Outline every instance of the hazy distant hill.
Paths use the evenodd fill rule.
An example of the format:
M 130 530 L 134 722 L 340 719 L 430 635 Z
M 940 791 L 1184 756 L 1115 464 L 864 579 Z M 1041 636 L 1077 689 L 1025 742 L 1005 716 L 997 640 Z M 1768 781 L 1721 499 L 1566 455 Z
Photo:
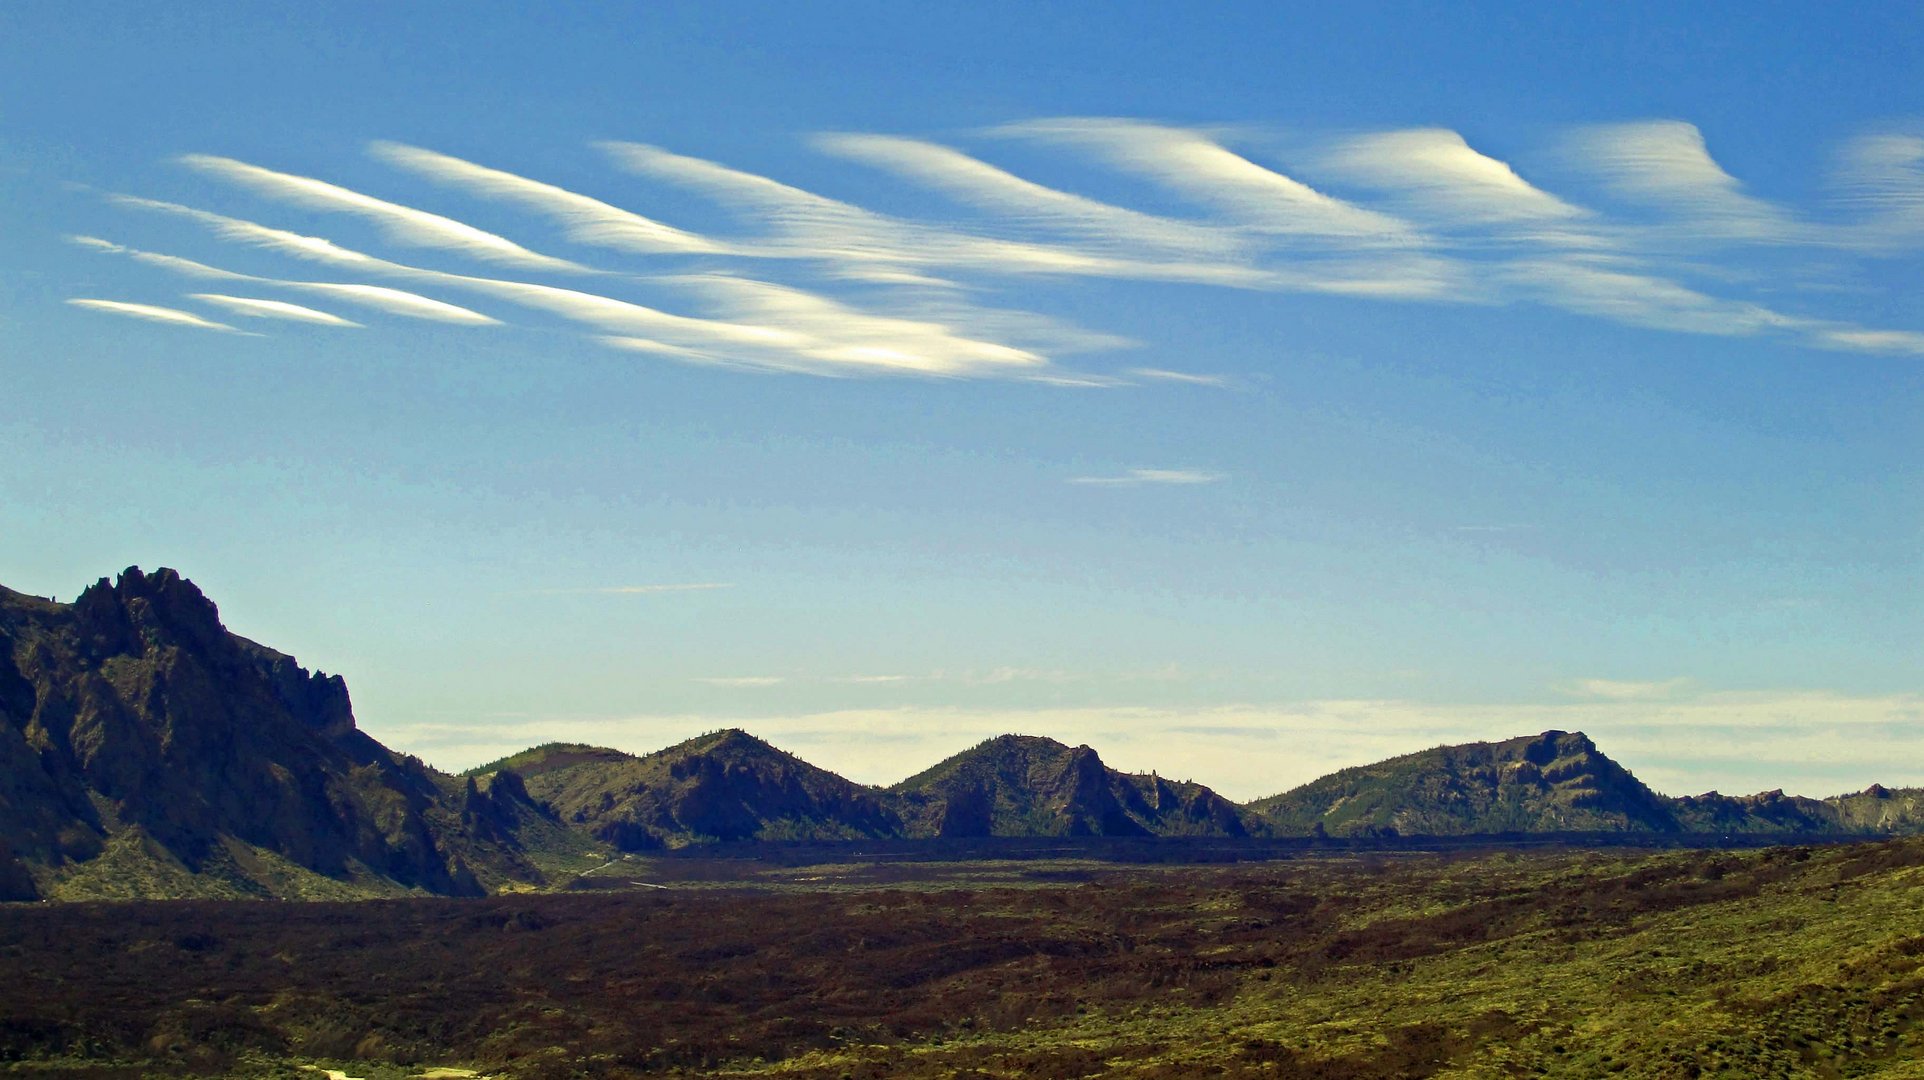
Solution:
M 1497 742 L 1440 747 L 1334 773 L 1293 790 L 1248 804 L 1280 833 L 1303 834 L 1320 828 L 1332 836 L 1394 830 L 1399 834 L 1457 835 L 1476 833 L 1561 831 L 1676 830 L 1679 826 L 1669 804 L 1604 754 L 1583 733 L 1552 732 Z
M 1106 767 L 1095 751 L 1086 746 L 1072 748 L 1053 740 L 1034 736 L 1004 735 L 984 742 L 892 787 L 910 836 L 1242 836 L 1248 831 L 1240 811 L 1231 803 L 1199 784 L 1121 773 Z
M 1440 747 L 1338 772 L 1292 790 L 1247 804 L 1279 834 L 1298 835 L 1321 830 L 1332 836 L 1379 833 L 1390 830 L 1402 835 L 1457 835 L 1514 832 L 1657 831 L 1699 833 L 1789 833 L 1878 835 L 1924 831 L 1924 791 L 1873 786 L 1864 792 L 1819 799 L 1785 795 L 1781 790 L 1740 797 L 1711 793 L 1674 799 L 1656 794 L 1602 752 L 1584 734 L 1552 731 L 1535 736 Z
M 0 589 L 0 893 L 9 898 L 108 896 L 354 896 L 418 891 L 468 896 L 511 883 L 541 883 L 548 848 L 585 849 L 511 783 L 477 787 L 391 752 L 356 728 L 345 683 L 339 677 L 307 672 L 289 657 L 225 631 L 212 601 L 171 569 L 145 575 L 136 568 L 87 588 L 72 605 Z
M 627 850 L 716 841 L 795 839 L 841 839 L 900 835 L 902 823 L 881 791 L 857 784 L 805 762 L 742 731 L 732 729 L 702 736 L 642 757 L 576 744 L 550 744 L 502 760 L 525 778 L 530 795 L 546 803 L 563 820 Z

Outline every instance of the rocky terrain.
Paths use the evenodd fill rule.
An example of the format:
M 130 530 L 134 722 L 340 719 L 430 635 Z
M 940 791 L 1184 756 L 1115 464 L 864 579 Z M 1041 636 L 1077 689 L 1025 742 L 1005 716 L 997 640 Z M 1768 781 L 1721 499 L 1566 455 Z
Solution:
M 225 630 L 214 603 L 173 570 L 127 570 L 115 581 L 99 580 L 69 605 L 0 588 L 0 899 L 185 896 L 343 898 L 421 893 L 457 896 L 562 885 L 609 854 L 732 842 L 1027 837 L 1412 837 L 1534 833 L 1890 835 L 1924 831 L 1924 791 L 1881 788 L 1819 800 L 1772 793 L 1671 798 L 1653 792 L 1581 733 L 1561 732 L 1436 748 L 1333 774 L 1290 791 L 1239 806 L 1198 783 L 1110 770 L 1094 749 L 1021 734 L 992 738 L 886 789 L 854 783 L 738 730 L 717 731 L 644 756 L 579 744 L 544 744 L 455 777 L 385 747 L 357 728 L 345 682 Z
M 8 899 L 117 896 L 341 896 L 422 893 L 471 896 L 512 884 L 543 885 L 549 877 L 539 864 L 551 848 L 587 850 L 506 774 L 480 785 L 442 774 L 414 758 L 396 754 L 357 729 L 344 680 L 300 667 L 293 658 L 225 631 L 215 604 L 176 572 L 128 570 L 112 583 L 102 579 L 68 605 L 0 589 L 0 892 Z
M 537 748 L 474 772 L 486 777 L 502 764 L 522 774 L 529 792 L 566 822 L 626 851 L 642 851 L 674 844 L 752 840 L 824 840 L 901 835 L 903 823 L 885 794 L 809 764 L 741 731 L 732 729 L 705 735 L 642 757 L 566 743 Z
M 899 801 L 907 835 L 937 837 L 1024 836 L 1245 836 L 1249 830 L 1237 806 L 1200 784 L 1164 780 L 1154 775 L 1123 774 L 1104 765 L 1096 751 L 1085 745 L 1072 748 L 1054 740 L 1035 736 L 1005 735 L 984 742 L 888 789 Z

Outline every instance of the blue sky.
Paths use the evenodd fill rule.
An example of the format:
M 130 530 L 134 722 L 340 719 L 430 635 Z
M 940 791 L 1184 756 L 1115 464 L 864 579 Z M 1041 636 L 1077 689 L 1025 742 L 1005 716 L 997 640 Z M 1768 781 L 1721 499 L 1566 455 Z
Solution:
M 448 768 L 556 737 L 645 750 L 731 723 L 859 779 L 887 783 L 989 735 L 1012 729 L 1094 744 L 1114 765 L 1196 777 L 1240 798 L 1272 793 L 1332 768 L 1448 741 L 1581 727 L 1660 790 L 1853 790 L 1870 782 L 1923 783 L 1924 532 L 1924 11 L 1905 5 L 1168 6 L 670 5 L 553 10 L 491 5 L 19 5 L 0 21 L 0 582 L 62 597 L 128 564 L 177 566 L 220 602 L 230 627 L 348 677 L 364 728 Z

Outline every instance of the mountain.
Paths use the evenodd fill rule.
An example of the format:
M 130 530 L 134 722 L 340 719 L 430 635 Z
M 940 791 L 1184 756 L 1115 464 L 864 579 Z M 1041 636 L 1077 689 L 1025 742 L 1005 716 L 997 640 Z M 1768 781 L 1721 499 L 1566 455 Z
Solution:
M 589 844 L 563 830 L 511 779 L 481 785 L 439 773 L 414 758 L 397 755 L 357 728 L 344 680 L 300 667 L 293 658 L 224 630 L 215 604 L 175 571 L 129 569 L 112 584 L 103 578 L 68 605 L 0 588 L 0 896 L 13 899 L 112 896 L 361 896 L 418 892 L 463 896 L 548 880 L 541 864 L 585 856 Z
M 570 824 L 600 840 L 630 851 L 713 841 L 862 838 L 900 835 L 902 822 L 883 793 L 807 763 L 741 730 L 730 729 L 698 737 L 643 757 L 577 744 L 548 744 L 498 762 L 521 773 L 529 793 Z
M 897 797 L 908 836 L 930 837 L 1029 836 L 1243 836 L 1249 831 L 1241 813 L 1232 803 L 1197 783 L 1168 781 L 1153 775 L 1124 774 L 1106 767 L 1093 749 L 1034 736 L 1002 735 L 956 755 L 888 789 Z
M 1334 773 L 1293 790 L 1247 804 L 1279 834 L 1298 835 L 1322 831 L 1330 835 L 1445 835 L 1562 831 L 1647 831 L 1700 833 L 1800 833 L 1842 835 L 1889 835 L 1924 831 L 1924 790 L 1871 787 L 1862 792 L 1819 799 L 1787 795 L 1779 789 L 1740 797 L 1711 792 L 1674 799 L 1655 793 L 1601 752 L 1585 734 L 1549 731 L 1532 737 L 1440 747 Z
M 1550 731 L 1536 736 L 1440 747 L 1334 773 L 1293 790 L 1248 804 L 1279 833 L 1300 835 L 1320 830 L 1331 835 L 1396 834 L 1456 835 L 1499 832 L 1676 830 L 1681 827 L 1670 804 L 1605 755 L 1584 734 Z

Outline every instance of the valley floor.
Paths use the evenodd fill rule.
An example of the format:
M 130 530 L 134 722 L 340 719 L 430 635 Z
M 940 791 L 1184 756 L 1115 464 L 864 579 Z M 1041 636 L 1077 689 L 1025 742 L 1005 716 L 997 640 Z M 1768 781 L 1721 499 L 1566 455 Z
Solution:
M 1230 866 L 1128 866 L 1078 859 L 784 867 L 626 858 L 598 872 L 608 890 L 459 901 L 425 899 L 344 903 L 180 902 L 0 907 L 0 1075 L 98 1077 L 167 1074 L 317 1077 L 316 1066 L 374 1080 L 463 1067 L 489 1076 L 1070 1077 L 1924 1077 L 1924 840 L 1740 851 L 1507 851 L 1321 855 Z

